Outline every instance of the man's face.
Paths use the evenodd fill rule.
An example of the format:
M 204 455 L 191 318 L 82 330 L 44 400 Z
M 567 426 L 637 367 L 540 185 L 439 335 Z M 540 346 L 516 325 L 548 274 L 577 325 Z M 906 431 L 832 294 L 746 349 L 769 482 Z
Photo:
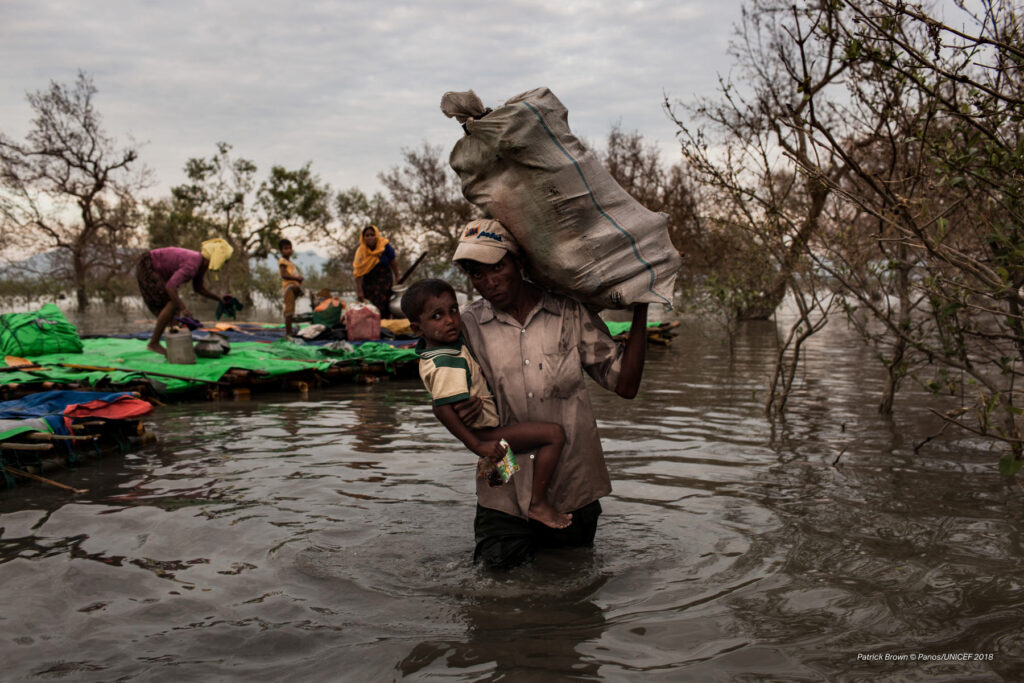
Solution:
M 470 261 L 466 268 L 471 282 L 480 295 L 494 306 L 500 309 L 506 309 L 513 301 L 522 282 L 522 278 L 515 260 L 511 255 L 506 253 L 500 261 L 494 264 L 485 264 L 478 262 Z

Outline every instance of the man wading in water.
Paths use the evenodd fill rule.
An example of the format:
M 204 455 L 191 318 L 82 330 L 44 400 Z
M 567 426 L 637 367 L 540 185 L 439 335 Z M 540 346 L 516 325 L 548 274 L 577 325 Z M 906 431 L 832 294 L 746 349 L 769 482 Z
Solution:
M 452 259 L 466 272 L 481 298 L 462 310 L 463 333 L 494 393 L 501 426 L 522 422 L 553 422 L 562 426 L 567 440 L 548 490 L 548 499 L 557 511 L 572 514 L 570 526 L 556 530 L 528 518 L 528 503 L 531 499 L 532 461 L 527 457 L 518 458 L 522 469 L 507 486 L 489 487 L 484 481 L 477 484 L 478 503 L 474 526 L 476 546 L 474 559 L 491 568 L 510 568 L 531 560 L 539 547 L 592 546 L 601 509 L 599 498 L 612 491 L 583 372 L 587 373 L 600 385 L 625 398 L 636 397 L 645 361 L 647 304 L 635 306 L 629 338 L 623 345 L 613 341 L 604 322 L 573 299 L 546 291 L 522 277 L 519 247 L 504 226 L 494 220 L 478 220 L 468 224 Z M 481 400 L 472 398 L 454 405 L 460 420 L 470 426 L 481 410 Z

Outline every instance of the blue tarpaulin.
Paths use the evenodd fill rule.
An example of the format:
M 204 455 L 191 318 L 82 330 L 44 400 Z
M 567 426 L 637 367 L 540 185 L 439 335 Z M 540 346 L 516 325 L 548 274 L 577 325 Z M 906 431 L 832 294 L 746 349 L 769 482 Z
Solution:
M 70 405 L 87 403 L 99 400 L 109 402 L 114 402 L 125 396 L 135 396 L 130 392 L 117 392 L 113 393 L 80 391 L 46 391 L 33 394 L 20 399 L 0 403 L 0 419 L 18 419 L 41 418 L 45 420 L 55 434 L 68 434 L 63 417 L 66 408 Z

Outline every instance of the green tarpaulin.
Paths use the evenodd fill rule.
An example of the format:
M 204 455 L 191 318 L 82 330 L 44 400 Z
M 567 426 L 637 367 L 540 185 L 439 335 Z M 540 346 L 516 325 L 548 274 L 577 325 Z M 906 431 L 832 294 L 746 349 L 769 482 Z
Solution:
M 164 357 L 146 350 L 146 341 L 136 339 L 97 338 L 83 340 L 83 353 L 76 353 L 24 356 L 43 368 L 39 370 L 5 372 L 1 381 L 28 384 L 52 381 L 61 383 L 80 382 L 95 386 L 105 381 L 118 385 L 146 377 L 145 371 L 175 375 L 183 379 L 176 379 L 155 375 L 147 377 L 165 386 L 165 392 L 171 394 L 198 388 L 206 383 L 201 380 L 218 381 L 232 368 L 264 371 L 267 377 L 275 377 L 310 369 L 326 370 L 334 364 L 383 363 L 390 371 L 399 363 L 416 359 L 413 349 L 398 349 L 382 343 L 365 343 L 342 355 L 313 346 L 306 346 L 282 340 L 273 344 L 254 342 L 233 342 L 229 354 L 216 359 L 198 358 L 195 365 L 171 364 Z M 118 369 L 116 370 L 89 370 L 61 367 L 58 363 Z
M 48 302 L 36 312 L 0 314 L 0 354 L 5 355 L 27 356 L 31 354 L 56 353 L 76 353 L 82 350 L 82 343 L 78 336 L 76 327 L 70 323 L 56 305 Z
M 631 321 L 620 322 L 606 321 L 606 325 L 610 333 L 613 337 L 623 333 L 628 332 L 632 325 Z M 648 328 L 661 326 L 663 323 L 656 321 L 650 321 L 646 323 Z

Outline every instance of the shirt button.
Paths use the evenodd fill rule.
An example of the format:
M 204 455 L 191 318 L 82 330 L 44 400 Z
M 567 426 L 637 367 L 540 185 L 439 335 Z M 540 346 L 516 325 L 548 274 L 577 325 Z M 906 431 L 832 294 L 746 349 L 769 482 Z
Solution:
M 526 331 L 527 330 L 523 329 L 521 330 L 521 334 L 524 334 L 525 336 Z
M 525 365 L 529 365 L 531 360 L 527 359 L 524 361 Z
M 535 457 L 535 455 L 531 453 L 529 457 L 532 461 Z
M 529 392 L 528 394 L 528 398 L 533 398 L 534 395 L 533 392 Z

